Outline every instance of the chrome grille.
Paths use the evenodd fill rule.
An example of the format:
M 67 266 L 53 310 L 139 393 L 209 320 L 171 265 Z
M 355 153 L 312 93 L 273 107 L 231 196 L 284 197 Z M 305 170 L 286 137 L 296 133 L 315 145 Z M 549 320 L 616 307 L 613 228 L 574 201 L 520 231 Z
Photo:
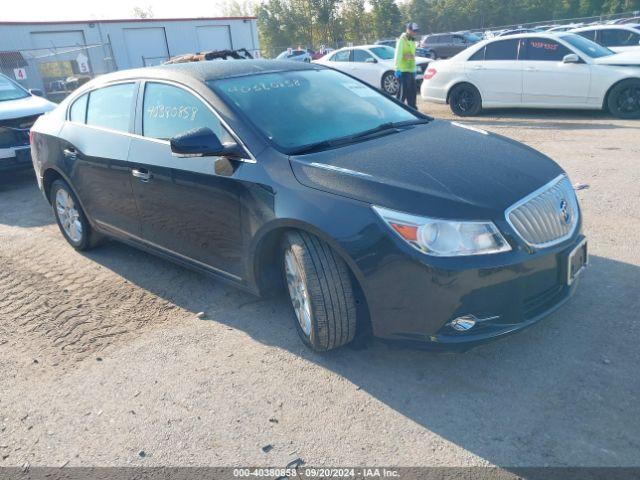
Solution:
M 579 217 L 579 209 L 574 190 L 569 180 L 565 175 L 561 175 L 508 209 L 506 213 L 506 218 L 509 223 L 525 242 L 530 245 L 539 248 L 549 246 L 563 241 L 572 236 L 578 223 Z

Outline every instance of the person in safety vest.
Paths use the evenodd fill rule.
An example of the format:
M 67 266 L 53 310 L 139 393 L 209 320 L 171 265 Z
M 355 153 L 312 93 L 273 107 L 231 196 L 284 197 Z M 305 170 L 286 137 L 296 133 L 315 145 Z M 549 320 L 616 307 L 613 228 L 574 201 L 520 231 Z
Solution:
M 400 86 L 397 96 L 402 102 L 406 102 L 412 108 L 417 109 L 416 100 L 417 95 L 416 74 L 416 35 L 419 30 L 419 26 L 413 22 L 406 23 L 406 30 L 397 40 L 395 55 L 395 74 L 399 81 Z

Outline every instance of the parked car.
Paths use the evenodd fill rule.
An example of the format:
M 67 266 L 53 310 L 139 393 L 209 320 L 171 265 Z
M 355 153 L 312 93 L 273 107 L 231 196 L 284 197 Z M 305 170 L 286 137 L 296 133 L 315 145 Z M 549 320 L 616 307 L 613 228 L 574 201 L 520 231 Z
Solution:
M 626 24 L 640 24 L 640 16 L 636 16 L 634 17 L 623 19 L 625 20 L 619 23 Z
M 42 92 L 38 90 L 27 90 L 6 76 L 0 73 L 0 171 L 18 170 L 31 167 L 31 162 L 29 142 L 29 130 L 39 116 L 54 109 L 56 105 L 42 97 Z
M 610 50 L 576 34 L 565 33 L 560 35 L 554 34 L 527 34 L 484 41 L 448 61 L 437 61 L 432 63 L 427 70 L 421 89 L 422 99 L 449 104 L 454 113 L 462 116 L 478 114 L 482 108 L 511 107 L 581 109 L 606 109 L 619 118 L 640 118 L 640 53 L 630 52 L 616 54 Z
M 496 35 L 496 36 L 500 37 L 518 34 L 527 33 L 537 33 L 538 31 L 534 29 L 525 28 L 522 28 L 518 29 L 505 30 Z
M 280 53 L 276 58 L 276 59 L 280 60 L 284 60 L 306 62 L 312 62 L 312 54 L 308 50 L 300 49 L 289 49 Z
M 297 332 L 304 343 L 315 350 L 328 350 L 349 343 L 359 330 L 371 329 L 376 336 L 445 348 L 464 348 L 526 328 L 563 304 L 575 290 L 579 274 L 587 263 L 587 243 L 581 232 L 581 213 L 570 180 L 556 163 L 533 149 L 478 129 L 427 117 L 360 81 L 320 65 L 258 60 L 235 62 L 199 62 L 123 71 L 100 76 L 67 97 L 54 112 L 39 119 L 33 129 L 33 160 L 40 188 L 51 205 L 62 235 L 72 247 L 84 251 L 104 234 L 262 295 L 281 285 L 290 295 Z
M 570 24 L 557 26 L 551 28 L 546 31 L 548 33 L 556 33 L 565 32 L 583 26 L 583 24 L 581 23 L 576 23 L 574 24 Z
M 608 48 L 615 52 L 620 52 L 632 50 L 640 51 L 640 29 L 630 25 L 597 25 L 599 26 L 583 27 L 569 31 L 575 33 Z
M 425 48 L 421 46 L 416 46 L 416 56 L 419 57 L 431 59 L 436 59 L 436 54 L 431 49 Z M 397 40 L 393 39 L 386 39 L 384 40 L 379 40 L 375 42 L 375 45 L 384 45 L 396 49 Z
M 420 46 L 433 52 L 436 58 L 448 58 L 455 55 L 481 40 L 480 37 L 469 32 L 462 32 L 458 33 L 450 33 L 426 35 L 421 41 Z
M 395 74 L 395 65 L 394 61 L 395 49 L 384 45 L 362 45 L 364 46 L 350 47 L 340 49 L 314 62 L 348 73 L 391 95 L 397 94 L 399 87 L 399 82 Z M 425 71 L 431 59 L 427 58 L 416 57 L 416 82 L 421 83 Z

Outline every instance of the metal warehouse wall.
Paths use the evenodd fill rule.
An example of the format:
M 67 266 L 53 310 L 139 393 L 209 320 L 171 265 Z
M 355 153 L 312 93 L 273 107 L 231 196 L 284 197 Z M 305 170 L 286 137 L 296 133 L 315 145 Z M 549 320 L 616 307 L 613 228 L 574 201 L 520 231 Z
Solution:
M 2 72 L 14 78 L 13 67 L 25 68 L 26 79 L 20 81 L 25 87 L 49 90 L 56 73 L 61 79 L 68 73 L 68 68 L 55 72 L 56 65 L 73 63 L 74 74 L 86 74 L 93 76 L 112 71 L 158 64 L 172 56 L 206 50 L 216 50 L 228 48 L 245 48 L 251 52 L 259 51 L 259 44 L 256 19 L 252 17 L 231 18 L 221 17 L 197 19 L 159 19 L 29 23 L 15 22 L 0 22 L 0 59 L 3 59 Z M 24 62 L 14 60 L 14 52 L 21 52 Z M 82 63 L 83 56 L 78 63 L 78 54 L 87 57 L 86 62 Z

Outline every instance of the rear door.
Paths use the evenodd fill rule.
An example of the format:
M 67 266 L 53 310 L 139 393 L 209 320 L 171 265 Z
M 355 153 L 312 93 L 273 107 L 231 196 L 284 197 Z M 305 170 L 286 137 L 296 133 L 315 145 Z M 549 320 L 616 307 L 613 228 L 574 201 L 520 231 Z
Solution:
M 117 233 L 139 234 L 139 222 L 130 179 L 130 166 L 127 159 L 130 146 L 138 84 L 133 81 L 106 86 L 92 91 L 78 98 L 70 107 L 68 120 L 64 125 L 60 135 L 65 159 L 72 183 L 87 213 L 96 223 Z
M 522 80 L 523 76 L 522 65 L 518 58 L 520 46 L 520 39 L 505 39 L 489 43 L 473 55 L 466 63 L 465 69 L 468 77 L 480 91 L 484 104 L 518 106 L 522 101 Z
M 568 106 L 586 104 L 588 96 L 591 78 L 591 67 L 585 63 L 563 63 L 563 57 L 574 52 L 553 39 L 532 37 L 525 39 L 522 63 L 524 67 L 523 76 L 523 104 L 535 106 Z
M 327 62 L 327 65 L 335 69 L 342 71 L 346 73 L 351 73 L 352 64 L 350 63 L 352 53 L 352 49 L 347 49 L 336 52 L 330 56 Z
M 133 166 L 132 175 L 133 189 L 140 214 L 142 237 L 154 247 L 195 261 L 236 278 L 241 276 L 243 241 L 241 233 L 239 191 L 242 187 L 234 175 L 237 167 L 250 167 L 254 165 L 235 163 L 220 157 L 179 157 L 172 154 L 168 139 L 195 128 L 208 127 L 225 143 L 235 141 L 207 104 L 193 93 L 175 84 L 147 81 L 141 88 L 138 112 L 139 121 L 136 130 L 140 135 L 132 140 L 129 158 Z

